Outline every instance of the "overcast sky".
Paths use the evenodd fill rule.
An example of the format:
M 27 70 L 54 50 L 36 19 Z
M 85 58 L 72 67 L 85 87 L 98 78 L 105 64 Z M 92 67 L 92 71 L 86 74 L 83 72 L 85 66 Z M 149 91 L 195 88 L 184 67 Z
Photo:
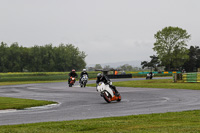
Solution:
M 72 44 L 79 48 L 80 51 L 84 51 L 88 55 L 86 58 L 86 63 L 91 64 L 126 61 L 137 60 L 149 60 L 149 56 L 156 53 L 152 50 L 155 41 L 154 34 L 165 27 L 170 26 L 176 26 L 186 30 L 192 37 L 188 43 L 188 47 L 192 45 L 200 46 L 200 19 L 199 15 L 200 11 L 200 0 L 0 0 L 0 41 L 8 44 L 9 45 L 14 42 L 18 42 L 20 46 L 29 47 L 36 45 L 54 44 L 52 46 L 57 46 L 61 43 L 68 44 Z

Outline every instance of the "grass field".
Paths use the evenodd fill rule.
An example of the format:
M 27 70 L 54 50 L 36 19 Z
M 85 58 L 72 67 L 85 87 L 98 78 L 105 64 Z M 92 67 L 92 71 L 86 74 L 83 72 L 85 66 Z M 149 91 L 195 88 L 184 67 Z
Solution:
M 22 109 L 31 107 L 40 106 L 51 104 L 57 103 L 56 102 L 48 101 L 39 100 L 25 99 L 16 98 L 4 97 L 0 97 L 0 110 L 7 109 Z
M 46 83 L 59 82 L 67 82 L 67 80 L 55 80 L 51 81 L 52 80 L 48 81 L 18 81 L 4 82 L 0 82 L 0 86 L 7 85 L 12 85 L 25 84 L 31 84 L 42 83 Z
M 200 111 L 186 111 L 184 112 L 177 112 L 157 114 L 139 115 L 128 116 L 120 117 L 114 117 L 97 119 L 81 120 L 70 121 L 54 122 L 37 123 L 31 124 L 12 125 L 6 126 L 0 126 L 0 133 L 188 133 L 195 133 L 200 132 Z
M 66 80 L 64 81 L 68 80 L 69 76 L 68 77 L 69 72 L 23 72 L 19 73 L 15 72 L 16 73 L 0 73 L 0 83 L 3 82 L 19 82 L 36 81 L 42 82 L 49 81 L 57 81 Z M 95 78 L 98 72 L 89 72 L 89 78 Z M 77 72 L 78 76 L 79 78 L 80 76 L 80 72 Z
M 117 82 L 113 82 L 113 86 L 114 85 L 117 87 L 131 87 L 148 88 L 160 88 L 177 89 L 185 89 L 200 90 L 200 83 L 175 83 L 171 80 L 173 79 L 155 79 L 151 80 L 145 80 L 129 81 Z M 93 86 L 93 87 L 97 85 L 95 84 L 89 84 L 86 86 Z

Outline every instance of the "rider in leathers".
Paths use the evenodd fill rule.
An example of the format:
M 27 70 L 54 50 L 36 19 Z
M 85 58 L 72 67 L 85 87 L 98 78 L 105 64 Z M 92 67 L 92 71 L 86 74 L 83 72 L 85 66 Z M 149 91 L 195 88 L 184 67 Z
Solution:
M 88 72 L 87 74 L 86 69 L 82 69 L 84 70 L 82 71 L 80 76 L 79 83 L 80 83 L 83 76 L 83 75 L 87 75 L 88 77 Z
M 97 76 L 96 84 L 98 84 L 100 82 L 104 82 L 104 83 L 109 85 L 109 87 L 113 89 L 115 91 L 115 95 L 119 95 L 119 92 L 115 89 L 117 88 L 109 83 L 112 81 L 109 80 L 107 76 L 100 73 L 98 73 Z
M 69 74 L 68 84 L 70 84 L 70 79 L 71 81 L 70 77 L 73 77 L 77 78 L 78 76 L 75 71 L 75 69 L 72 69 L 72 70 Z

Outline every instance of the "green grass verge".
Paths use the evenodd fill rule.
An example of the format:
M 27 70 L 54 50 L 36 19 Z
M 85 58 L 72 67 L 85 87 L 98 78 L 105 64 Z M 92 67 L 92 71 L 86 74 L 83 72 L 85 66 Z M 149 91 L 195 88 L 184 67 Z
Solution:
M 0 97 L 0 110 L 9 109 L 22 109 L 31 107 L 40 106 L 51 104 L 53 104 L 57 102 L 47 101 L 40 100 L 24 99 L 16 98 L 4 97 Z
M 51 81 L 19 81 L 5 82 L 0 82 L 0 86 L 7 85 L 12 85 L 25 84 L 31 84 L 42 83 L 46 83 L 59 82 L 67 82 L 67 80 L 55 80 Z
M 51 81 L 64 80 L 68 80 L 68 76 L 69 72 L 15 72 L 13 73 L 0 73 L 0 83 L 3 82 L 18 82 L 35 81 Z M 88 72 L 89 76 L 89 78 L 96 78 L 96 76 L 98 72 Z M 80 72 L 77 72 L 77 73 L 80 78 Z
M 129 132 L 136 133 L 166 133 L 171 132 L 173 133 L 200 132 L 200 111 L 186 111 L 184 112 L 177 112 L 157 114 L 139 115 L 128 116 L 120 117 L 115 117 L 95 119 L 83 120 L 68 121 L 56 122 L 48 122 L 42 123 L 26 124 L 16 125 L 0 126 L 0 133 L 56 133 L 92 133 L 131 133 Z
M 177 89 L 185 89 L 200 90 L 200 83 L 175 83 L 171 80 L 173 79 L 155 79 L 151 80 L 143 80 L 127 81 L 117 82 L 113 82 L 113 86 L 114 85 L 117 87 L 132 87 L 149 88 L 160 88 Z M 86 86 L 91 86 L 93 87 L 97 85 L 95 84 L 89 84 Z

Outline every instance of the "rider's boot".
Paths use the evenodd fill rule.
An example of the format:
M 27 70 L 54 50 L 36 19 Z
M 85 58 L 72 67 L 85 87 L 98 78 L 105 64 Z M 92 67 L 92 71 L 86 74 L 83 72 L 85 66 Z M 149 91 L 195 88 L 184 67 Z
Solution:
M 111 85 L 109 86 L 115 91 L 115 95 L 117 96 L 121 95 L 120 94 L 117 90 L 115 86 Z
M 121 95 L 120 94 L 116 89 L 115 94 L 117 96 Z

